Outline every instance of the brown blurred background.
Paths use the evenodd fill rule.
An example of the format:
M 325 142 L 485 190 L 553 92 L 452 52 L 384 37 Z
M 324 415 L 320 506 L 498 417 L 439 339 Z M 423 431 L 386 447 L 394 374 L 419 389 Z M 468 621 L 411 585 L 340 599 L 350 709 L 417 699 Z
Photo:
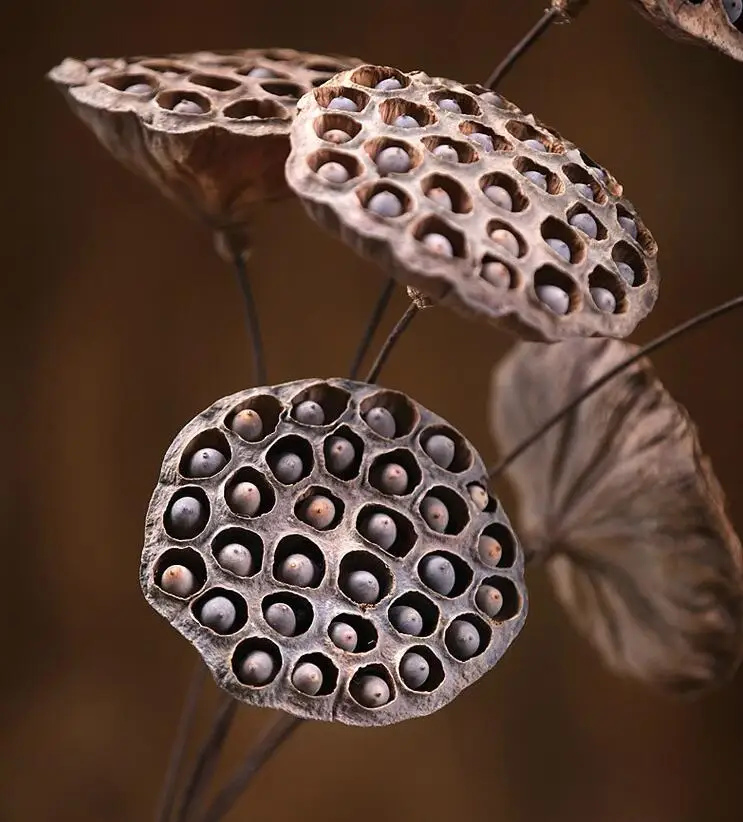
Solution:
M 108 156 L 43 76 L 65 56 L 107 56 L 253 46 L 289 46 L 316 52 L 333 51 L 470 81 L 480 81 L 542 11 L 540 0 L 351 4 L 152 2 L 84 2 L 18 4 L 4 25 L 3 62 L 3 323 L 5 468 L 2 472 L 6 604 L 0 819 L 13 822 L 149 819 L 194 656 L 186 642 L 146 605 L 137 584 L 144 512 L 165 450 L 182 425 L 213 400 L 251 384 L 249 356 L 236 284 L 212 250 L 211 238 Z M 258 778 L 231 818 L 288 821 L 495 819 L 522 822 L 730 822 L 741 819 L 740 779 L 743 763 L 743 675 L 727 689 L 698 703 L 682 704 L 610 677 L 554 604 L 541 573 L 533 573 L 531 619 L 499 667 L 435 716 L 378 731 L 308 723 Z M 576 24 L 551 31 L 501 88 L 612 169 L 660 243 L 664 283 L 658 308 L 633 337 L 638 342 L 741 290 L 740 137 L 743 66 L 710 52 L 667 40 L 620 0 L 595 0 Z M 254 285 L 264 327 L 271 381 L 344 372 L 382 278 L 308 220 L 296 202 L 267 208 L 258 221 Z M 487 434 L 485 402 L 490 368 L 510 344 L 507 338 L 442 310 L 419 318 L 385 369 L 385 384 L 405 390 L 464 430 L 490 460 L 496 452 Z M 670 391 L 690 409 L 728 495 L 733 518 L 743 530 L 739 376 L 743 316 L 721 320 L 660 354 L 655 362 Z M 228 744 L 222 778 L 272 715 L 245 707 Z M 202 726 L 212 708 L 205 699 Z

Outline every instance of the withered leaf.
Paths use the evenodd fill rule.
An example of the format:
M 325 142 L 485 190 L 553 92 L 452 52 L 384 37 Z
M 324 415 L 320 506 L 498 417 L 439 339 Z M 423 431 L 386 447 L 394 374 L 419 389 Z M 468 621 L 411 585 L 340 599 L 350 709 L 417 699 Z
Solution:
M 678 692 L 696 692 L 723 681 L 736 670 L 743 644 L 743 563 L 741 545 L 724 513 L 724 495 L 698 442 L 696 430 L 685 409 L 673 400 L 655 375 L 651 363 L 644 358 L 585 401 L 517 459 L 507 471 L 519 498 L 523 542 L 534 558 L 545 562 L 558 596 L 575 622 L 614 671 Z M 553 346 L 521 342 L 494 370 L 490 416 L 494 435 L 504 455 L 597 378 L 638 350 L 618 340 L 570 340 Z
M 723 0 L 708 0 L 702 3 L 685 0 L 631 0 L 634 6 L 639 10 L 667 35 L 675 39 L 695 42 L 696 44 L 709 46 L 739 61 L 743 60 L 743 16 L 736 17 L 739 12 L 739 5 L 734 2 L 730 3 L 730 14 L 726 11 Z

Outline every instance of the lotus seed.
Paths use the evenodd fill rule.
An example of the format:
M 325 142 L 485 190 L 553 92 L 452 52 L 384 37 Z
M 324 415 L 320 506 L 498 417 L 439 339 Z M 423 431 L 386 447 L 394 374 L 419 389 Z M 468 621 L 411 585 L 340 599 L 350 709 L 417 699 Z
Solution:
M 172 111 L 181 114 L 202 114 L 203 111 L 200 105 L 194 101 L 187 99 L 182 99 L 173 106 Z
M 412 651 L 410 651 L 405 654 L 400 663 L 400 675 L 405 685 L 412 689 L 417 689 L 424 685 L 430 674 L 430 667 L 428 661 L 421 655 Z
M 365 675 L 360 677 L 354 685 L 354 695 L 357 701 L 363 706 L 369 708 L 374 708 L 381 707 L 389 701 L 390 697 L 390 690 L 388 685 L 382 678 L 371 675 Z
M 300 587 L 307 587 L 312 583 L 315 577 L 316 570 L 314 565 L 310 558 L 303 554 L 296 553 L 288 556 L 281 564 L 278 570 L 278 576 L 280 580 L 286 583 Z
M 279 602 L 275 602 L 266 609 L 264 616 L 267 623 L 278 633 L 286 637 L 290 637 L 294 635 L 296 631 L 297 625 L 296 615 L 291 607 L 285 603 Z
M 393 626 L 401 633 L 414 636 L 418 636 L 422 633 L 423 627 L 423 619 L 420 613 L 415 609 L 409 606 L 394 606 L 389 609 L 389 619 Z
M 439 233 L 432 232 L 428 234 L 423 238 L 422 242 L 429 250 L 440 255 L 448 257 L 452 257 L 454 252 L 452 244 L 448 238 Z
M 461 113 L 462 109 L 461 108 L 457 101 L 451 98 L 445 98 L 438 101 L 438 105 L 441 110 L 457 113 Z
M 310 400 L 299 402 L 295 407 L 293 413 L 294 419 L 301 423 L 309 425 L 323 425 L 325 422 L 325 413 L 322 407 L 317 402 Z
M 626 232 L 634 239 L 636 239 L 638 235 L 638 231 L 636 222 L 632 219 L 625 216 L 621 216 L 617 219 L 619 223 Z
M 187 538 L 195 535 L 201 528 L 204 515 L 204 508 L 202 502 L 193 496 L 182 496 L 173 503 L 168 514 L 168 530 L 177 538 Z
M 343 96 L 337 96 L 330 101 L 327 107 L 330 110 L 336 110 L 353 112 L 357 112 L 359 109 L 355 101 L 350 98 Z
M 292 684 L 301 692 L 310 696 L 316 696 L 322 688 L 323 680 L 322 670 L 315 664 L 308 662 L 303 662 L 297 666 L 292 675 Z
M 427 197 L 437 204 L 449 210 L 453 210 L 453 205 L 452 200 L 447 191 L 440 187 L 434 187 L 427 192 Z
M 439 533 L 444 533 L 449 523 L 449 512 L 445 504 L 438 498 L 431 496 L 426 496 L 421 503 L 421 513 L 424 520 L 431 529 Z
M 367 206 L 368 210 L 385 217 L 397 217 L 402 213 L 403 207 L 398 197 L 390 191 L 380 191 L 369 199 Z
M 470 139 L 475 142 L 487 153 L 494 152 L 494 143 L 492 138 L 488 135 L 482 132 L 472 132 L 469 136 Z
M 381 91 L 389 91 L 396 90 L 402 88 L 402 84 L 397 78 L 393 77 L 389 77 L 381 80 L 376 84 L 375 89 Z
M 263 67 L 255 67 L 248 72 L 247 76 L 253 77 L 261 79 L 268 79 L 278 77 L 273 71 Z
M 202 605 L 200 611 L 200 621 L 206 626 L 218 633 L 226 634 L 232 629 L 235 623 L 237 614 L 235 606 L 230 599 L 224 596 L 214 596 Z
M 254 409 L 244 409 L 235 415 L 232 424 L 232 430 L 245 440 L 253 442 L 259 440 L 263 434 L 263 422 L 259 414 Z
M 546 241 L 549 246 L 560 256 L 570 263 L 571 260 L 571 252 L 570 248 L 566 242 L 558 238 L 548 238 Z
M 196 478 L 203 478 L 213 476 L 225 466 L 227 462 L 226 457 L 218 450 L 211 448 L 204 448 L 199 450 L 192 456 L 188 466 L 189 476 Z
M 616 263 L 618 271 L 620 275 L 630 286 L 634 285 L 636 276 L 634 271 L 632 267 L 626 263 L 622 262 Z
M 726 13 L 732 23 L 737 23 L 743 14 L 743 0 L 723 0 L 723 5 Z
M 400 115 L 396 117 L 392 124 L 393 125 L 399 128 L 415 128 L 419 126 L 418 122 L 415 118 L 410 115 Z
M 368 426 L 379 435 L 388 438 L 393 438 L 396 433 L 396 424 L 394 418 L 388 409 L 380 406 L 377 406 L 370 409 L 364 418 Z
M 322 134 L 322 140 L 336 144 L 341 144 L 351 140 L 352 136 L 346 132 L 340 129 L 330 129 Z
M 125 92 L 133 94 L 148 94 L 153 90 L 150 86 L 144 83 L 135 83 L 123 89 Z
M 495 185 L 490 185 L 484 189 L 484 194 L 496 205 L 508 211 L 513 211 L 513 199 L 511 195 L 506 189 L 501 186 Z
M 445 469 L 449 468 L 454 460 L 455 454 L 455 444 L 453 439 L 443 434 L 433 434 L 425 443 L 423 447 L 425 451 L 428 455 L 436 464 Z
M 302 508 L 302 518 L 306 523 L 319 530 L 324 530 L 331 526 L 336 516 L 336 506 L 328 497 L 321 495 L 313 495 L 304 504 Z
M 327 469 L 336 474 L 342 474 L 349 470 L 353 464 L 356 457 L 355 449 L 353 445 L 348 439 L 338 436 L 333 436 L 328 439 L 325 452 Z
M 370 541 L 377 545 L 384 550 L 389 550 L 397 539 L 397 527 L 394 521 L 389 515 L 381 513 L 375 513 L 364 523 L 361 530 L 364 536 Z
M 480 609 L 491 618 L 496 617 L 500 612 L 503 606 L 503 595 L 496 587 L 487 584 L 483 584 L 476 593 L 475 602 Z
M 163 571 L 160 586 L 166 592 L 179 597 L 188 597 L 197 589 L 198 585 L 195 576 L 189 569 L 182 565 L 171 565 Z
M 502 107 L 505 101 L 500 95 L 491 91 L 487 91 L 479 95 L 479 98 L 484 101 L 498 107 Z
M 356 603 L 371 604 L 375 603 L 379 600 L 380 594 L 380 586 L 378 580 L 371 572 L 363 570 L 357 570 L 348 575 L 346 586 L 346 592 Z
M 333 622 L 329 629 L 329 635 L 333 643 L 342 650 L 352 652 L 357 648 L 358 642 L 358 636 L 356 630 L 348 624 L 343 622 Z
M 470 497 L 475 505 L 480 511 L 484 511 L 488 506 L 490 499 L 487 490 L 480 485 L 476 484 L 473 484 L 467 487 Z
M 590 185 L 583 183 L 575 183 L 574 186 L 576 192 L 581 196 L 589 200 L 594 201 L 594 192 Z
M 605 288 L 601 287 L 593 287 L 589 289 L 591 297 L 599 310 L 606 313 L 614 313 L 617 306 L 617 302 L 616 298 L 612 292 Z
M 245 577 L 249 576 L 253 568 L 253 561 L 251 553 L 244 545 L 237 543 L 229 543 L 217 551 L 216 558 L 218 562 L 224 569 L 233 573 L 238 576 Z
M 560 315 L 564 315 L 568 313 L 570 306 L 570 296 L 565 290 L 557 286 L 550 284 L 536 285 L 535 290 L 538 298 L 553 312 Z
M 247 654 L 240 666 L 240 680 L 246 684 L 257 686 L 266 684 L 273 679 L 276 667 L 276 663 L 271 655 L 265 651 L 261 650 L 254 650 Z
M 569 220 L 569 224 L 582 232 L 591 238 L 596 239 L 598 232 L 598 224 L 593 216 L 585 212 L 581 212 L 573 215 Z
M 508 289 L 511 284 L 511 274 L 508 268 L 503 263 L 497 262 L 488 262 L 483 265 L 481 274 L 484 279 L 492 285 L 500 289 Z
M 523 176 L 530 180 L 533 183 L 542 190 L 547 191 L 547 179 L 545 175 L 535 170 L 525 171 Z
M 396 463 L 389 463 L 382 468 L 378 480 L 378 488 L 384 493 L 392 495 L 404 495 L 407 491 L 409 483 L 409 479 L 408 472 L 400 465 Z
M 535 151 L 542 152 L 548 151 L 541 141 L 534 139 L 528 139 L 523 141 L 523 145 L 528 147 Z
M 229 497 L 228 501 L 231 508 L 237 513 L 242 515 L 251 517 L 257 514 L 261 505 L 261 494 L 259 488 L 253 482 L 243 481 L 236 484 L 229 493 Z
M 469 621 L 460 618 L 453 621 L 446 634 L 446 642 L 447 646 L 451 652 L 457 659 L 464 660 L 469 659 L 475 655 L 479 647 L 480 641 L 479 633 L 476 629 Z
M 445 557 L 440 555 L 432 554 L 422 558 L 420 565 L 420 575 L 426 585 L 433 590 L 444 596 L 448 596 L 454 588 L 456 583 L 456 575 L 454 565 Z
M 273 467 L 273 473 L 279 481 L 285 484 L 290 484 L 296 482 L 301 478 L 304 468 L 301 457 L 294 453 L 286 453 L 279 456 Z
M 442 144 L 433 149 L 432 153 L 436 156 L 442 159 L 453 162 L 459 162 L 459 158 L 456 150 L 453 146 L 446 144 Z
M 411 159 L 405 150 L 398 146 L 390 146 L 381 150 L 376 156 L 375 161 L 380 174 L 399 173 L 404 173 L 410 170 L 411 164 Z
M 497 567 L 501 560 L 503 552 L 500 542 L 494 538 L 483 534 L 478 541 L 478 554 L 483 563 L 492 567 Z
M 341 184 L 347 181 L 350 177 L 348 170 L 341 164 L 337 162 L 327 162 L 318 169 L 317 174 L 329 183 Z
M 490 236 L 492 240 L 502 246 L 514 256 L 519 256 L 519 242 L 516 236 L 509 230 L 500 228 L 497 228 L 491 232 Z

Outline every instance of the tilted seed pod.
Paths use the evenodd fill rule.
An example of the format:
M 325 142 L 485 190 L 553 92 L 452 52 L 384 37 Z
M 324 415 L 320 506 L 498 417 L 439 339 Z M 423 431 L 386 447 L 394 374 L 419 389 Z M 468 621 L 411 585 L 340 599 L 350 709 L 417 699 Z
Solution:
M 470 443 L 445 421 L 401 393 L 356 381 L 308 380 L 247 390 L 219 400 L 186 425 L 169 448 L 148 510 L 141 568 L 141 585 L 149 603 L 195 646 L 221 686 L 239 700 L 284 710 L 301 717 L 363 725 L 384 725 L 435 712 L 495 665 L 521 629 L 527 614 L 522 552 L 500 504 L 487 494 L 478 506 L 470 489 L 487 485 L 485 465 Z M 274 475 L 275 455 L 289 450 L 302 460 L 302 478 L 288 486 Z M 205 477 L 188 474 L 194 456 L 207 447 L 219 453 L 225 462 L 220 472 Z M 323 424 L 303 423 L 293 411 L 308 400 L 322 408 Z M 246 440 L 241 434 L 247 410 L 260 417 L 261 440 Z M 236 503 L 234 489 L 249 485 L 258 492 L 250 511 Z M 386 467 L 404 468 L 406 486 L 389 491 Z M 351 444 L 354 456 L 339 469 L 334 446 L 340 441 Z M 446 508 L 446 523 L 426 519 L 427 499 Z M 503 605 L 496 615 L 482 596 L 494 588 L 502 595 Z M 378 428 L 375 409 L 385 409 L 394 424 Z M 308 514 L 319 498 L 329 514 L 319 519 Z M 437 446 L 444 438 L 450 446 L 443 468 Z M 482 552 L 483 539 L 498 544 L 500 552 Z
M 291 133 L 292 151 L 286 165 L 287 180 L 302 200 L 310 216 L 398 279 L 431 299 L 510 330 L 527 339 L 552 342 L 574 337 L 626 337 L 652 309 L 658 293 L 657 245 L 613 177 L 570 142 L 493 91 L 415 72 L 405 73 L 390 67 L 367 65 L 343 72 L 301 99 Z M 349 137 L 344 143 L 326 137 L 341 130 Z M 398 85 L 390 91 L 383 84 L 393 78 Z M 333 106 L 340 99 L 345 101 L 342 112 Z M 334 174 L 322 173 L 330 165 Z

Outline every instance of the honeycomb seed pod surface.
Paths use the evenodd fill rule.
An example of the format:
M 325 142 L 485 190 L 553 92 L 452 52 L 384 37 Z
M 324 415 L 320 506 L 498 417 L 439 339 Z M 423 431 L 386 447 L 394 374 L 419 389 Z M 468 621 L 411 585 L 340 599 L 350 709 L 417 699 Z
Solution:
M 301 198 L 310 216 L 402 281 L 438 301 L 504 327 L 525 338 L 550 342 L 581 336 L 626 337 L 653 308 L 658 292 L 657 244 L 611 174 L 551 128 L 487 89 L 381 66 L 364 65 L 342 73 L 301 99 L 291 133 L 292 150 L 286 165 L 287 181 Z M 375 87 L 392 79 L 400 85 L 391 90 Z M 338 142 L 338 131 L 345 132 L 347 140 Z
M 80 60 L 68 58 L 48 74 L 61 89 L 74 110 L 118 160 L 156 185 L 165 195 L 217 229 L 227 230 L 244 222 L 253 203 L 289 196 L 282 169 L 289 151 L 288 134 L 298 98 L 332 77 L 337 71 L 360 63 L 355 58 L 309 54 L 288 49 L 246 50 L 226 52 L 199 52 L 146 57 Z
M 522 550 L 499 503 L 487 493 L 486 467 L 470 443 L 444 420 L 401 393 L 342 379 L 315 379 L 251 389 L 220 399 L 184 427 L 169 448 L 147 513 L 140 579 L 147 601 L 197 648 L 220 686 L 242 701 L 285 710 L 300 717 L 362 725 L 384 725 L 427 714 L 440 708 L 495 665 L 523 626 L 528 606 Z M 263 437 L 250 443 L 233 430 L 233 419 L 244 409 L 254 409 L 263 421 Z M 191 477 L 194 455 L 207 448 L 219 451 L 226 459 L 211 477 Z M 286 453 L 298 456 L 303 466 L 299 478 L 283 483 L 274 474 Z M 298 405 L 310 399 L 321 405 L 325 418 L 321 424 L 303 423 L 293 416 Z M 377 433 L 365 419 L 377 408 L 389 410 L 395 423 L 389 437 Z M 502 594 L 500 608 L 480 607 L 492 587 Z M 441 467 L 441 437 L 449 438 L 455 447 Z M 388 487 L 391 472 L 397 481 Z

